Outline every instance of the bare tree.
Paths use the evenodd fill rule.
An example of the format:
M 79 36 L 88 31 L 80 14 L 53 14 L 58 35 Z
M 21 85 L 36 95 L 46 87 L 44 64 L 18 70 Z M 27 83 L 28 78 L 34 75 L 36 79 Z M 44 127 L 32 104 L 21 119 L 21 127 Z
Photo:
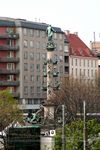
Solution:
M 62 83 L 59 91 L 54 92 L 54 96 L 52 97 L 50 101 L 56 105 L 57 107 L 62 105 L 63 104 L 65 105 L 67 113 L 66 115 L 70 117 L 74 116 L 74 119 L 77 113 L 83 114 L 83 102 L 85 99 L 87 105 L 86 110 L 89 113 L 98 113 L 100 110 L 100 88 L 98 88 L 98 85 L 91 82 L 92 81 L 87 82 L 83 82 L 85 81 L 83 80 L 74 79 L 70 77 L 66 79 L 64 79 L 63 78 Z M 59 112 L 60 114 L 60 111 L 58 111 L 57 116 Z M 57 109 L 56 107 L 55 111 Z

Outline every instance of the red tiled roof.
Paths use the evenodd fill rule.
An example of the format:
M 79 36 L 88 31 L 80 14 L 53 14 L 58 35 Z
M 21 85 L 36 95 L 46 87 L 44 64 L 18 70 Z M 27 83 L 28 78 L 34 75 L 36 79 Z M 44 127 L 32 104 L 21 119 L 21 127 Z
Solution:
M 95 56 L 91 51 L 86 45 L 78 36 L 79 35 L 73 34 L 69 34 L 67 35 L 66 36 L 66 37 L 69 43 L 70 49 L 70 55 L 80 56 L 85 57 L 95 57 Z

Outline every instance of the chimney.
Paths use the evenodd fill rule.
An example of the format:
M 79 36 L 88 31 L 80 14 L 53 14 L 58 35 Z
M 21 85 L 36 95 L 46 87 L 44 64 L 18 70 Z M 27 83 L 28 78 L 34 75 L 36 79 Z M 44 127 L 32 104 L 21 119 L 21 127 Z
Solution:
M 78 32 L 74 32 L 75 35 L 78 36 Z
M 70 30 L 65 30 L 65 32 L 68 36 L 70 34 Z

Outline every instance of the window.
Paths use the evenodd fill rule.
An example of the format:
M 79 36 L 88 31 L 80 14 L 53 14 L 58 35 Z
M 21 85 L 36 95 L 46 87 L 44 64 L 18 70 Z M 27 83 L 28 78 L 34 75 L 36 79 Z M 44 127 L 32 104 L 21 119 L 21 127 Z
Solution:
M 10 57 L 14 57 L 14 53 L 10 51 L 7 53 L 7 57 L 12 58 Z
M 85 62 L 86 60 L 84 58 L 84 68 L 85 66 Z
M 28 81 L 28 76 L 26 75 L 24 75 L 24 81 Z
M 82 74 L 82 70 L 80 68 L 80 77 Z
M 37 53 L 36 56 L 36 60 L 40 60 L 40 53 Z
M 57 50 L 57 44 L 55 44 L 55 50 Z
M 65 68 L 65 73 L 69 73 L 69 69 L 66 65 Z
M 26 37 L 27 33 L 27 29 L 25 28 L 23 28 L 23 33 Z
M 85 68 L 84 71 L 84 77 L 86 73 L 85 72 Z
M 45 54 L 44 52 L 42 55 L 43 60 L 46 60 L 47 56 L 46 52 Z
M 34 93 L 34 87 L 32 85 L 30 88 L 30 92 L 31 94 Z
M 28 87 L 26 86 L 24 86 L 24 93 L 27 94 L 28 94 Z
M 76 77 L 77 75 L 77 67 L 76 69 Z
M 93 67 L 93 60 L 91 60 L 91 67 Z
M 45 51 L 46 47 L 46 43 L 43 43 L 43 48 Z
M 30 52 L 30 59 L 33 60 L 34 60 L 34 52 Z
M 63 50 L 63 45 L 60 45 L 59 48 L 60 51 Z
M 72 67 L 73 65 L 73 57 L 71 61 Z
M 9 70 L 13 70 L 14 68 L 14 64 L 12 63 L 7 63 L 7 69 Z
M 30 64 L 30 71 L 34 71 L 34 64 Z
M 54 33 L 54 39 L 57 39 L 57 33 Z
M 93 70 L 91 70 L 91 75 L 93 78 Z
M 30 41 L 30 48 L 33 48 L 34 46 L 33 41 Z
M 40 42 L 37 42 L 36 44 L 36 48 L 39 49 L 40 47 Z
M 42 37 L 46 37 L 46 32 L 44 31 L 41 32 L 42 36 Z
M 97 67 L 97 60 L 95 60 L 95 67 Z
M 64 52 L 68 52 L 69 51 L 68 46 L 67 44 L 65 47 L 64 45 Z
M 60 66 L 59 70 L 61 75 L 62 73 L 63 75 L 63 66 Z
M 27 48 L 28 46 L 28 41 L 26 40 L 24 40 L 24 48 Z
M 34 36 L 34 32 L 33 29 L 30 29 L 30 36 Z
M 95 78 L 97 78 L 97 70 L 95 70 Z
M 88 61 L 88 68 L 89 66 L 89 59 Z
M 89 76 L 89 68 L 88 70 L 88 78 Z
M 6 42 L 7 45 L 12 46 L 14 45 L 14 42 L 10 39 L 9 38 Z
M 72 73 L 71 73 L 73 76 L 73 67 L 72 69 Z
M 28 59 L 28 52 L 26 50 L 24 53 L 24 59 Z
M 63 37 L 63 35 L 61 34 L 59 34 L 59 38 L 62 39 Z
M 37 37 L 41 36 L 40 35 L 40 31 L 38 30 L 35 31 Z
M 38 104 L 38 99 L 34 99 L 34 104 Z
M 37 82 L 40 82 L 40 75 L 37 75 L 36 80 L 37 78 Z
M 82 60 L 80 58 L 80 67 L 81 65 Z
M 75 64 L 77 67 L 77 59 L 75 59 Z
M 14 80 L 14 76 L 12 75 L 7 75 L 7 81 L 13 81 Z
M 37 64 L 36 67 L 37 72 L 40 72 L 40 64 Z
M 46 74 L 47 69 L 46 65 L 43 65 L 43 72 L 45 72 Z
M 40 93 L 40 86 L 37 87 L 37 92 Z
M 34 81 L 34 76 L 32 74 L 30 77 L 30 81 Z
M 28 99 L 27 105 L 28 104 L 32 104 L 32 99 Z
M 26 63 L 24 63 L 24 71 L 28 71 L 28 64 Z

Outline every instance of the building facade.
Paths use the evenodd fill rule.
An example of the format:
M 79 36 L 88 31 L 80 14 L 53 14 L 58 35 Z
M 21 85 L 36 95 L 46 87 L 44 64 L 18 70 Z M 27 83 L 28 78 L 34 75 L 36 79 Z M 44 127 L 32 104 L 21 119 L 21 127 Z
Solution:
M 96 41 L 92 42 L 91 40 L 90 45 L 90 46 L 93 52 L 94 52 L 98 59 L 98 63 L 99 75 L 100 73 L 100 41 Z
M 81 79 L 87 82 L 91 81 L 95 82 L 96 76 L 97 78 L 98 66 L 98 60 L 94 54 L 92 52 L 80 38 L 79 39 L 78 33 L 71 34 L 68 30 L 68 32 L 65 32 L 67 40 L 68 40 L 69 44 L 68 43 L 69 49 L 69 75 L 74 76 L 72 77 L 77 78 L 81 80 Z
M 46 45 L 48 40 L 47 38 L 46 31 L 48 24 L 28 21 L 23 19 L 3 18 L 1 16 L 0 21 L 0 90 L 8 89 L 12 93 L 14 97 L 18 99 L 21 109 L 26 110 L 24 111 L 39 109 L 41 104 L 47 97 L 47 91 L 43 91 L 43 82 L 46 82 L 44 76 L 44 64 L 47 59 L 47 52 Z M 57 27 L 53 27 L 55 31 L 53 38 L 55 44 L 54 57 L 58 61 L 57 68 L 59 75 L 58 79 L 60 80 L 63 76 L 64 77 L 72 76 L 76 78 L 84 78 L 84 80 L 94 80 L 98 69 L 97 64 L 97 58 L 92 54 L 90 50 L 76 34 L 64 33 L 61 29 Z
M 0 90 L 7 89 L 11 90 L 10 91 L 19 101 L 21 108 L 26 110 L 33 109 L 39 109 L 41 102 L 45 99 L 46 99 L 47 95 L 46 91 L 42 91 L 43 75 L 43 64 L 47 57 L 47 52 L 46 48 L 47 40 L 46 29 L 48 25 L 49 24 L 35 22 L 31 22 L 26 20 L 19 19 L 5 18 L 0 18 L 0 80 Z M 59 71 L 60 76 L 63 76 L 66 70 L 64 66 L 64 45 L 66 45 L 64 41 L 65 37 L 64 33 L 60 28 L 56 27 L 54 27 L 55 31 L 54 36 L 54 41 L 56 45 L 55 51 L 54 53 L 54 57 L 58 59 L 59 62 L 57 66 Z

